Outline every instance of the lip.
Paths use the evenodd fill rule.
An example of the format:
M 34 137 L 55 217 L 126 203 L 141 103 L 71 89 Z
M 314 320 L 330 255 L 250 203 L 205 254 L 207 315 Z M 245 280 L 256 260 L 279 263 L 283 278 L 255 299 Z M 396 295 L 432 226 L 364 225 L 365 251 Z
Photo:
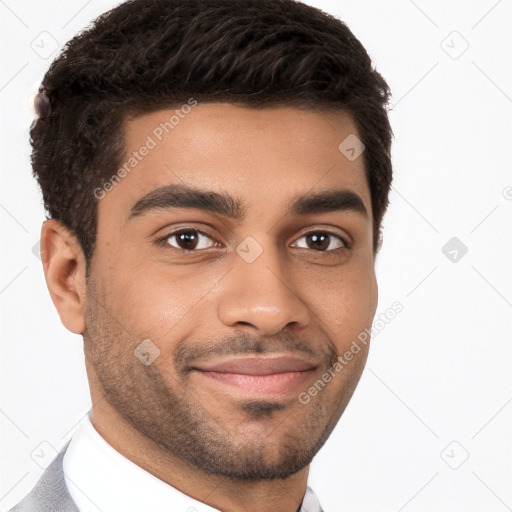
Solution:
M 232 373 L 248 375 L 258 375 L 260 376 L 293 372 L 300 372 L 314 369 L 317 365 L 303 359 L 292 356 L 279 356 L 275 357 L 264 357 L 238 358 L 226 360 L 218 362 L 198 364 L 193 367 L 201 371 L 207 371 L 221 373 Z
M 293 356 L 280 356 L 276 357 L 239 358 L 215 362 L 210 362 L 196 365 L 192 368 L 212 383 L 238 390 L 245 394 L 264 396 L 289 394 L 294 392 L 310 378 L 317 365 L 309 361 Z

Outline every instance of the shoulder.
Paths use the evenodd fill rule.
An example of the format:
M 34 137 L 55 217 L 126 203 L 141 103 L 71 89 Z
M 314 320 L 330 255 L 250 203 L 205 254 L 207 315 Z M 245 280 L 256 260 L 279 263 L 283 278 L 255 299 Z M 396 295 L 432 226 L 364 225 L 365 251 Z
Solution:
M 53 461 L 47 468 L 30 493 L 20 502 L 7 512 L 52 512 L 56 511 L 79 512 L 79 510 L 68 492 L 65 482 L 63 470 L 63 458 L 69 444 L 68 442 Z

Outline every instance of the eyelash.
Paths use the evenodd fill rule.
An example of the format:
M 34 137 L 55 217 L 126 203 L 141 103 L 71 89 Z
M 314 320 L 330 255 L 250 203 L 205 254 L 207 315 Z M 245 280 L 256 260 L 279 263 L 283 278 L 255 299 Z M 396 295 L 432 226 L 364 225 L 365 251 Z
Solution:
M 171 246 L 168 242 L 169 238 L 176 236 L 182 233 L 191 231 L 205 236 L 215 242 L 215 238 L 206 232 L 195 228 L 181 228 L 175 231 L 174 231 L 167 235 L 156 240 L 156 244 L 167 249 L 180 252 L 186 254 L 196 253 L 207 250 L 207 249 L 193 249 L 191 250 L 181 249 Z M 298 240 L 306 236 L 313 234 L 325 234 L 339 239 L 343 244 L 343 246 L 338 248 L 324 251 L 316 251 L 312 249 L 309 250 L 322 254 L 331 255 L 336 255 L 342 252 L 350 250 L 353 247 L 343 237 L 336 233 L 326 230 L 322 230 L 313 230 L 302 234 Z M 212 247 L 208 248 L 208 249 L 212 249 Z

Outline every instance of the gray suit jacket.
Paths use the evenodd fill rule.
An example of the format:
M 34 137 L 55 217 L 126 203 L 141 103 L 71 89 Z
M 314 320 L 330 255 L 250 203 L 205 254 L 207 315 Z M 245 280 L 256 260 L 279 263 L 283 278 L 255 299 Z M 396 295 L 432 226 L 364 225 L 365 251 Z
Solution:
M 65 482 L 63 468 L 63 458 L 69 444 L 69 441 L 60 452 L 53 462 L 48 466 L 41 477 L 38 481 L 33 489 L 22 501 L 12 508 L 9 512 L 79 512 L 78 508 L 68 492 Z

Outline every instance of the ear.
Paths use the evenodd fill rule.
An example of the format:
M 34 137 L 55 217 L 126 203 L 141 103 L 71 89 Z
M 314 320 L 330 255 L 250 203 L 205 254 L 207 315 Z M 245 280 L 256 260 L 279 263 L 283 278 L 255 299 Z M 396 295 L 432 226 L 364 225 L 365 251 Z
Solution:
M 82 334 L 85 329 L 84 309 L 86 286 L 86 263 L 84 253 L 76 236 L 60 222 L 54 219 L 49 219 L 43 223 L 41 231 L 40 247 L 46 283 L 52 300 L 57 310 L 63 325 L 70 331 L 76 334 Z

